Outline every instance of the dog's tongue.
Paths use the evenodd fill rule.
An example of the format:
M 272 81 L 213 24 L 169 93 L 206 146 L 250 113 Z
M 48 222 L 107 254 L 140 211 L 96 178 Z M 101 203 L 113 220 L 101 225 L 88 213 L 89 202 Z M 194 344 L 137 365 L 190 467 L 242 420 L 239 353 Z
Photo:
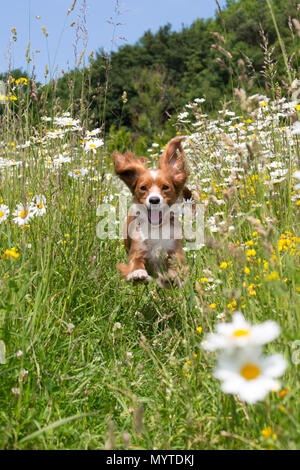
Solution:
M 151 210 L 148 210 L 148 216 L 150 223 L 156 225 L 160 224 L 162 219 L 162 215 L 161 211 L 152 209 L 153 210 L 149 209 Z

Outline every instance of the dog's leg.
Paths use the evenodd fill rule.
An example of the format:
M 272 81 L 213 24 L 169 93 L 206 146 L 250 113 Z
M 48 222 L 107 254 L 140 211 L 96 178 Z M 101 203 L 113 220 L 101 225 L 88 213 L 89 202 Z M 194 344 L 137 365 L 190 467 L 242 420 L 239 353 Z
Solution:
M 122 264 L 117 265 L 117 268 L 122 275 L 127 281 L 142 282 L 149 282 L 153 279 L 148 273 L 145 268 L 145 262 L 144 255 L 143 251 L 137 248 L 132 242 L 129 254 L 129 261 L 128 265 Z

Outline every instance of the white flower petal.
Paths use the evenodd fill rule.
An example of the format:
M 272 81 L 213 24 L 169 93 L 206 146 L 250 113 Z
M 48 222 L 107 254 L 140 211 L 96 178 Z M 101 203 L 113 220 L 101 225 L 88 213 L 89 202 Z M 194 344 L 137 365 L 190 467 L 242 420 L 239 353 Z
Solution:
M 279 377 L 283 375 L 285 371 L 287 366 L 287 362 L 281 354 L 274 354 L 272 355 L 264 358 L 263 360 L 263 364 L 264 374 L 268 377 Z
M 254 325 L 252 328 L 253 340 L 254 338 L 255 343 L 260 344 L 265 344 L 272 341 L 277 337 L 279 336 L 281 330 L 279 326 L 276 322 L 270 320 L 258 325 Z

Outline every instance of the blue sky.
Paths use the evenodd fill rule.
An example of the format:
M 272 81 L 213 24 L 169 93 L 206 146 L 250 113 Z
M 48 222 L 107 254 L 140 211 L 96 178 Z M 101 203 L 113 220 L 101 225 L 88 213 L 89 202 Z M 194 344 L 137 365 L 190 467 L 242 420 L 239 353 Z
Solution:
M 77 0 L 74 10 L 67 16 L 67 12 L 71 7 L 74 0 L 15 0 L 11 2 L 6 1 L 0 7 L 1 20 L 0 37 L 0 72 L 7 71 L 10 59 L 12 68 L 21 68 L 31 73 L 33 66 L 38 80 L 45 82 L 44 76 L 46 63 L 54 77 L 61 75 L 61 70 L 67 71 L 74 68 L 75 62 L 76 22 L 83 3 L 87 4 L 86 27 L 88 33 L 86 53 L 87 58 L 92 50 L 97 51 L 102 47 L 108 52 L 115 50 L 126 43 L 133 44 L 150 28 L 155 33 L 160 26 L 170 23 L 174 30 L 180 30 L 183 25 L 188 26 L 199 17 L 206 18 L 214 16 L 216 9 L 216 0 Z M 77 62 L 84 47 L 84 32 L 77 42 Z M 29 38 L 32 61 L 28 66 L 25 56 Z M 17 41 L 10 41 L 12 27 L 17 29 Z M 47 40 L 42 31 L 42 27 L 46 28 L 48 35 Z M 222 7 L 226 4 L 226 0 L 218 0 Z M 120 15 L 114 10 L 118 3 Z

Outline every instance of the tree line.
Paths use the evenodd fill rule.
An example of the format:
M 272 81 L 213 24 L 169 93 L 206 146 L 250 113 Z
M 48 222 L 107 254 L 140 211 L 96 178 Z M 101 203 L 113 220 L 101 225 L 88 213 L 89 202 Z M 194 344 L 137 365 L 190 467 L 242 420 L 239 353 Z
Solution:
M 225 8 L 216 12 L 215 18 L 204 20 L 199 18 L 189 27 L 182 27 L 181 31 L 173 31 L 170 24 L 163 26 L 155 34 L 147 30 L 136 44 L 123 46 L 108 55 L 100 49 L 86 66 L 72 70 L 47 86 L 37 86 L 37 100 L 31 99 L 34 109 L 42 104 L 41 95 L 47 95 L 43 111 L 49 111 L 54 101 L 57 109 L 66 110 L 86 118 L 87 126 L 103 126 L 106 133 L 110 133 L 112 142 L 120 140 L 117 146 L 138 142 L 143 148 L 156 136 L 171 134 L 172 116 L 181 110 L 186 103 L 200 97 L 206 97 L 206 111 L 211 113 L 233 98 L 237 90 L 243 90 L 247 94 L 263 92 L 275 97 L 289 92 L 291 79 L 299 75 L 300 25 L 298 21 L 299 13 L 297 0 L 272 0 L 273 18 L 267 0 L 228 0 Z M 202 12 L 199 5 L 199 17 Z

